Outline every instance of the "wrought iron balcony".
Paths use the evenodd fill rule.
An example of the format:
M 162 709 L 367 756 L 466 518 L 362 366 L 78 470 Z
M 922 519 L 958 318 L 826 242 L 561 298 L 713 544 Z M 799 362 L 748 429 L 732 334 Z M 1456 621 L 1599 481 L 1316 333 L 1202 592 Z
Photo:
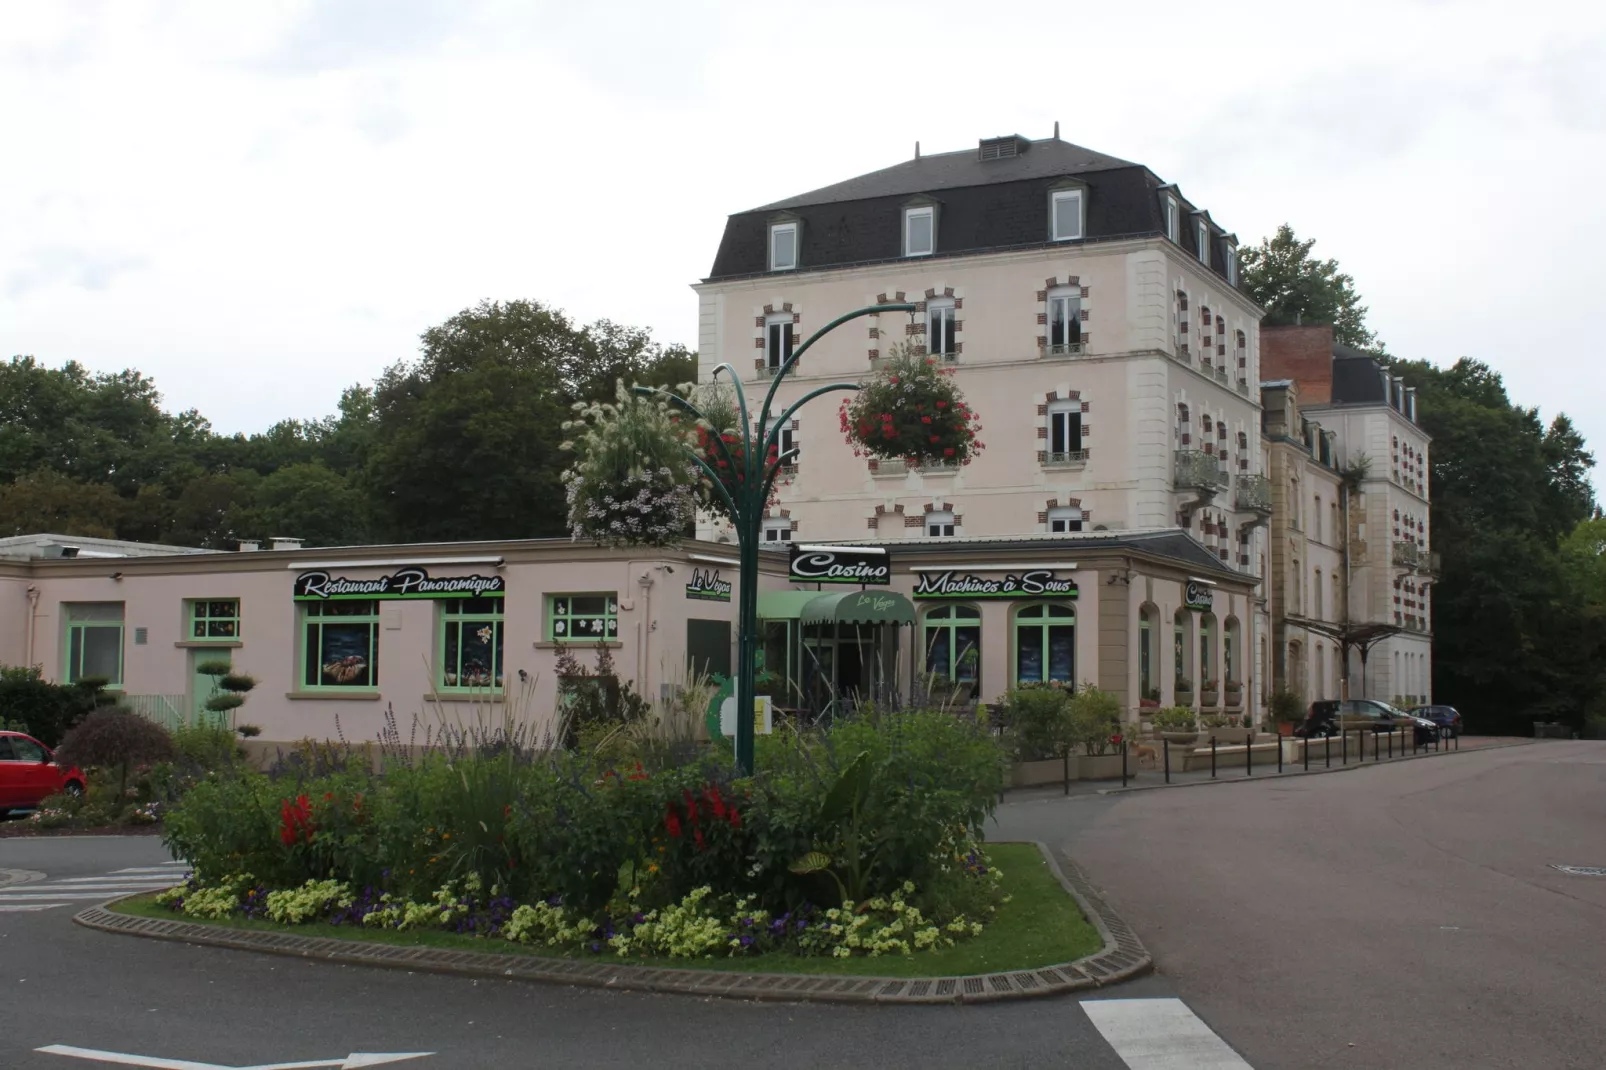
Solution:
M 1040 461 L 1045 467 L 1062 468 L 1084 468 L 1089 458 L 1089 450 L 1084 450 L 1057 452 L 1046 452 L 1040 453 Z
M 1176 348 L 1175 358 L 1185 364 L 1192 365 L 1193 359 L 1190 347 L 1187 342 L 1177 342 Z
M 1239 393 L 1245 397 L 1249 397 L 1249 384 L 1247 379 L 1243 378 L 1239 378 L 1236 383 L 1236 388 Z
M 1228 370 L 1224 367 L 1219 366 L 1214 368 L 1214 376 L 1218 382 L 1224 385 L 1229 385 L 1229 377 Z
M 1415 542 L 1397 541 L 1393 545 L 1392 562 L 1395 567 L 1416 570 L 1422 563 L 1422 552 Z
M 1213 492 L 1225 487 L 1227 483 L 1227 473 L 1220 457 L 1200 450 L 1185 449 L 1175 451 L 1175 485 L 1177 489 L 1195 489 Z
M 909 468 L 904 459 L 876 459 L 871 461 L 871 475 L 876 478 L 889 477 L 902 477 L 908 474 Z
M 1270 514 L 1272 510 L 1271 484 L 1267 476 L 1261 475 L 1240 474 L 1237 478 L 1235 500 L 1237 509 L 1248 512 Z
M 1040 348 L 1040 357 L 1047 359 L 1063 359 L 1081 356 L 1085 354 L 1085 344 L 1081 342 L 1058 344 L 1051 344 L 1044 342 Z

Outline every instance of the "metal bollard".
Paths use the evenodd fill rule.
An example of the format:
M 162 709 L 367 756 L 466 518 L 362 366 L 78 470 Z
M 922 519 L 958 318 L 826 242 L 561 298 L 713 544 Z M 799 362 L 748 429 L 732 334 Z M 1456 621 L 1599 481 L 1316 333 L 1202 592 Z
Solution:
M 1122 788 L 1126 787 L 1128 782 L 1127 760 L 1128 745 L 1124 736 L 1121 745 L 1122 769 Z
M 1394 732 L 1391 730 L 1388 735 L 1388 758 L 1393 759 L 1393 738 Z
M 1246 776 L 1253 776 L 1252 763 L 1252 757 L 1253 735 L 1251 734 L 1246 736 Z
M 1454 746 L 1454 750 L 1459 751 L 1459 734 L 1458 732 L 1452 735 L 1452 739 Z
M 1068 796 L 1069 792 L 1070 772 L 1070 751 L 1068 747 L 1062 754 L 1063 768 L 1063 778 L 1062 782 L 1064 795 Z
M 1277 751 L 1277 755 L 1278 775 L 1282 774 L 1283 770 L 1283 752 L 1282 737 L 1279 733 L 1275 739 Z
M 1211 760 L 1212 758 L 1211 773 L 1212 779 L 1215 779 L 1217 774 L 1217 742 L 1216 737 L 1212 734 L 1211 741 Z
M 1341 730 L 1341 764 L 1347 766 L 1347 738 L 1348 734 L 1347 730 Z
M 1330 749 L 1331 736 L 1327 734 L 1324 738 L 1325 767 L 1330 768 L 1331 748 Z
M 1169 741 L 1164 739 L 1163 734 L 1160 741 L 1163 751 L 1164 763 L 1164 778 L 1166 784 L 1170 784 L 1170 774 L 1169 751 L 1170 745 Z

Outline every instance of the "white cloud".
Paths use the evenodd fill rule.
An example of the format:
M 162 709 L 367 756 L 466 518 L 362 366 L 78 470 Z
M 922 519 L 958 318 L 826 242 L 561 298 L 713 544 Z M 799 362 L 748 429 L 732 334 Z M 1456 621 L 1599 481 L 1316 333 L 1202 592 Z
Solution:
M 1517 401 L 1570 411 L 1596 446 L 1606 451 L 1606 413 L 1597 403 L 1592 261 L 1606 239 L 1606 211 L 1591 184 L 1606 162 L 1606 15 L 1559 3 L 1353 3 L 1345 6 L 1152 4 L 1059 10 L 1024 3 L 772 4 L 717 2 L 594 5 L 408 0 L 228 4 L 125 2 L 14 6 L 0 27 L 0 98 L 16 105 L 0 109 L 0 350 L 151 373 L 174 407 L 197 407 L 227 431 L 331 412 L 342 388 L 414 353 L 420 331 L 481 298 L 537 297 L 577 316 L 648 325 L 665 341 L 695 342 L 695 298 L 686 288 L 710 267 L 726 215 L 908 158 L 916 140 L 938 152 L 1011 130 L 1044 137 L 1058 119 L 1067 139 L 1151 166 L 1250 243 L 1287 220 L 1354 275 L 1392 352 L 1444 362 L 1475 355 L 1503 372 Z

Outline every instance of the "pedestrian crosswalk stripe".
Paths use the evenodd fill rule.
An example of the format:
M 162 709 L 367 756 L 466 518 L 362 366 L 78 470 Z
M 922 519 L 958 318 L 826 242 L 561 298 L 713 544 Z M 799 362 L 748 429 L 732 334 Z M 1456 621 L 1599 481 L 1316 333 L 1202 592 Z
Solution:
M 76 889 L 56 889 L 48 892 L 28 893 L 0 893 L 0 903 L 30 902 L 52 900 L 75 900 L 96 899 L 105 900 L 129 893 L 138 889 L 119 888 L 94 890 Z
M 1106 1041 L 1131 1070 L 1251 1070 L 1249 1064 L 1235 1052 L 1178 998 L 1158 999 L 1083 1000 L 1081 1007 Z
M 170 862 L 159 866 L 135 867 L 97 876 L 61 878 L 0 889 L 0 912 L 12 913 L 33 912 L 72 905 L 87 900 L 104 901 L 141 892 L 164 890 L 182 882 L 188 876 L 188 862 Z
M 167 875 L 151 874 L 142 876 L 138 875 L 70 878 L 63 878 L 51 883 L 62 884 L 83 884 L 87 883 L 112 885 L 133 884 L 155 885 L 175 882 L 182 874 L 173 874 Z
M 189 864 L 185 862 L 168 862 L 158 866 L 140 867 L 131 867 L 112 871 L 111 875 L 132 874 L 160 874 L 171 873 L 177 868 L 185 868 Z
M 61 906 L 70 905 L 65 902 L 47 902 L 43 903 L 17 904 L 0 903 L 0 912 L 34 912 Z

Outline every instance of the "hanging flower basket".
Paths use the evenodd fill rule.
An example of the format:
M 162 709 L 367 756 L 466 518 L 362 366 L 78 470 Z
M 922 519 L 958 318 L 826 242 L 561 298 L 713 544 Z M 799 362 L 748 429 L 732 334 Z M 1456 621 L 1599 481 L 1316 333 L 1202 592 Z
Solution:
M 901 459 L 910 465 L 967 465 L 985 446 L 977 437 L 982 426 L 953 380 L 953 369 L 941 367 L 935 359 L 898 345 L 856 395 L 843 402 L 840 411 L 841 429 L 856 455 L 885 459 Z
M 575 405 L 579 417 L 563 426 L 576 437 L 563 446 L 579 454 L 575 463 L 563 474 L 571 533 L 575 539 L 587 539 L 610 545 L 643 545 L 662 546 L 687 536 L 694 525 L 700 482 L 686 454 L 689 432 L 664 401 L 638 397 L 620 382 L 614 404 Z
M 734 393 L 728 386 L 706 385 L 688 393 L 689 399 L 705 417 L 697 423 L 690 439 L 693 451 L 717 474 L 726 490 L 734 499 L 745 487 L 748 442 L 741 429 L 741 414 Z M 699 480 L 699 506 L 733 523 L 734 518 L 701 469 L 697 469 Z M 773 506 L 778 499 L 778 487 L 789 481 L 785 475 L 778 475 L 766 502 L 766 507 Z M 756 476 L 761 481 L 777 456 L 777 450 L 771 447 Z M 725 444 L 722 451 L 718 445 L 721 440 Z

